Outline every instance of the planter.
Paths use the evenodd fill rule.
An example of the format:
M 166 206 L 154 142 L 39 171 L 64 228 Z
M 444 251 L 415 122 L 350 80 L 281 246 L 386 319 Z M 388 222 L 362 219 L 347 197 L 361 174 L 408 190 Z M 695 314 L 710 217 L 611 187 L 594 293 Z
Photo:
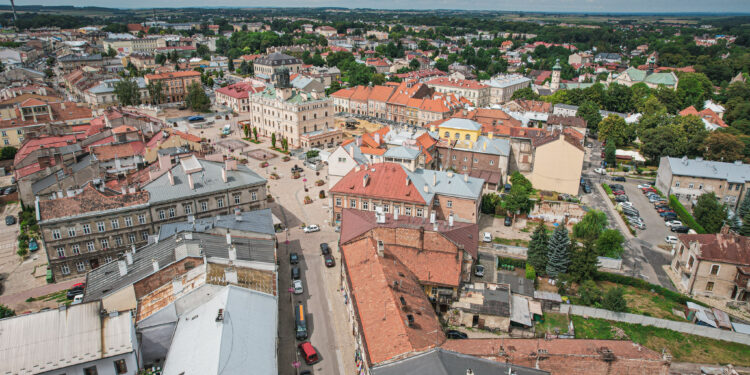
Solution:
M 265 168 L 269 166 L 269 163 L 267 162 L 262 162 L 260 165 L 261 168 Z
M 314 201 L 308 196 L 305 196 L 304 201 L 305 204 L 310 204 Z
M 318 180 L 315 182 L 316 186 L 322 186 L 326 183 L 322 180 Z
M 292 176 L 293 179 L 298 179 L 300 178 L 300 174 L 297 172 L 295 172 Z
M 269 177 L 269 178 L 274 180 L 278 180 L 279 178 L 278 174 L 274 173 L 272 173 Z
M 274 202 L 274 198 L 269 194 L 268 196 L 267 194 L 267 202 L 270 203 Z
M 324 199 L 326 197 L 324 189 L 323 191 L 322 189 L 319 193 L 319 197 L 320 199 Z
M 291 160 L 292 159 L 288 156 L 284 156 L 282 159 L 282 161 L 287 162 Z

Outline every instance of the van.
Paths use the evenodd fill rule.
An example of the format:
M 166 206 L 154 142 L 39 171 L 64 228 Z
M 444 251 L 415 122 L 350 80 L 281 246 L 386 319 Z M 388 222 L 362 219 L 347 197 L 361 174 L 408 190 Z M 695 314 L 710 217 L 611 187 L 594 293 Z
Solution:
M 317 353 L 315 349 L 310 342 L 301 342 L 298 346 L 300 353 L 308 365 L 312 365 L 320 361 Z
M 295 311 L 296 321 L 296 340 L 303 340 L 308 337 L 306 325 L 304 306 L 303 306 L 302 302 L 299 302 Z

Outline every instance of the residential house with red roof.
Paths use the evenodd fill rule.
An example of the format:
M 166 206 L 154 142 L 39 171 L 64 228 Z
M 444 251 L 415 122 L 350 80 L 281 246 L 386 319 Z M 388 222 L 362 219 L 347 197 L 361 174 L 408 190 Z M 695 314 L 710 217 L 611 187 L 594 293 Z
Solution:
M 468 99 L 476 107 L 485 107 L 489 105 L 491 93 L 490 86 L 473 80 L 469 80 L 446 77 L 439 77 L 426 82 L 429 87 L 434 89 L 438 92 L 464 97 Z
M 710 108 L 706 108 L 700 111 L 699 111 L 692 105 L 679 112 L 679 115 L 684 117 L 685 116 L 693 115 L 699 117 L 703 121 L 705 128 L 709 131 L 713 131 L 720 128 L 728 128 L 727 124 L 723 121 L 722 117 L 711 109 Z
M 684 293 L 728 301 L 750 301 L 750 237 L 740 235 L 726 231 L 715 234 L 689 234 L 679 235 L 670 267 L 676 276 L 675 285 Z
M 44 134 L 57 134 L 69 132 L 72 126 L 88 123 L 92 118 L 92 113 L 90 109 L 80 104 L 47 97 L 41 97 L 34 94 L 25 94 L 0 103 L 0 134 L 2 141 L 2 146 L 10 146 L 19 147 L 25 139 Z
M 250 112 L 249 102 L 248 98 L 250 93 L 254 94 L 262 91 L 266 88 L 264 84 L 247 82 L 243 81 L 215 90 L 216 102 L 228 107 L 235 113 L 245 113 Z

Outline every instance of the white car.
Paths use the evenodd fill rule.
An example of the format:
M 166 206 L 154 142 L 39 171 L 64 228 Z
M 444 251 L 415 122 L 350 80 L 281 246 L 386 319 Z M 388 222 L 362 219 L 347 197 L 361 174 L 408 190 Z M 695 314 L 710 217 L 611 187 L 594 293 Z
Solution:
M 594 172 L 599 174 L 606 175 L 606 170 L 603 168 L 597 168 L 593 170 L 595 171 Z
M 665 241 L 666 243 L 671 244 L 676 244 L 678 240 L 676 236 L 666 236 Z
M 484 232 L 483 237 L 483 241 L 486 242 L 492 242 L 492 235 L 488 232 Z
M 302 281 L 298 279 L 297 280 L 293 280 L 293 284 L 294 294 L 302 294 L 304 290 L 303 289 Z
M 673 220 L 669 221 L 666 221 L 665 223 L 667 227 L 681 226 L 683 225 L 681 221 L 677 220 Z
M 640 189 L 643 189 L 648 188 L 653 186 L 649 184 L 640 184 L 636 186 Z
M 305 232 L 303 233 L 310 233 L 320 231 L 320 228 L 316 225 L 312 224 L 314 225 L 311 225 L 304 227 L 303 231 Z
M 624 201 L 626 202 L 619 202 L 618 204 L 622 207 L 633 207 L 633 203 L 629 201 Z

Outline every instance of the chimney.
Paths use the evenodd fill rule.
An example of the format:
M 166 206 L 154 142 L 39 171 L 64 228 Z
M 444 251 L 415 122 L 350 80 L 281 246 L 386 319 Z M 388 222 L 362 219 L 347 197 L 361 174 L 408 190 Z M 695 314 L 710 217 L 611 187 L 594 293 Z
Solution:
M 158 260 L 157 260 L 154 258 L 152 258 L 152 264 L 153 270 L 154 272 L 158 272 L 159 270 L 160 269 Z
M 434 124 L 432 125 L 430 125 L 430 132 L 435 132 L 436 128 Z
M 127 275 L 127 264 L 125 260 L 118 260 L 118 267 L 120 276 L 124 276 Z
M 160 170 L 170 169 L 172 165 L 171 157 L 168 155 L 159 155 L 158 158 L 158 165 Z
M 225 168 L 227 171 L 236 170 L 237 170 L 237 160 L 233 159 L 227 159 L 225 162 Z
M 435 211 L 432 211 L 430 214 L 430 223 L 435 224 L 436 222 L 436 215 Z
M 410 181 L 409 177 L 407 176 L 405 179 L 405 185 L 408 186 Z
M 464 182 L 468 182 L 469 177 L 468 174 L 464 174 Z
M 235 268 L 226 268 L 225 271 L 225 281 L 230 284 L 238 284 L 238 274 Z
M 126 264 L 128 265 L 132 265 L 133 263 L 133 254 L 130 252 L 126 252 L 125 256 L 126 258 Z
M 483 144 L 483 151 L 486 151 L 487 144 L 486 140 Z
M 188 179 L 189 187 L 192 191 L 194 188 L 194 183 L 193 179 L 192 174 L 188 174 Z
M 222 168 L 222 179 L 225 184 L 227 181 L 227 170 L 226 168 Z
M 452 212 L 449 216 L 449 227 L 453 227 L 454 219 L 453 214 Z
M 226 243 L 229 245 L 231 245 L 232 241 L 232 237 L 230 233 L 228 233 L 230 232 L 226 233 Z
M 424 192 L 427 193 L 429 192 L 429 186 L 430 185 L 426 184 L 424 186 Z
M 168 174 L 169 181 L 172 186 L 174 185 L 174 176 L 171 170 L 172 169 L 170 169 L 167 174 Z
M 237 259 L 237 251 L 235 246 L 230 246 L 228 252 L 229 260 L 234 261 L 238 260 Z
M 437 174 L 435 173 L 433 173 L 433 180 L 432 185 L 435 186 L 436 186 Z

